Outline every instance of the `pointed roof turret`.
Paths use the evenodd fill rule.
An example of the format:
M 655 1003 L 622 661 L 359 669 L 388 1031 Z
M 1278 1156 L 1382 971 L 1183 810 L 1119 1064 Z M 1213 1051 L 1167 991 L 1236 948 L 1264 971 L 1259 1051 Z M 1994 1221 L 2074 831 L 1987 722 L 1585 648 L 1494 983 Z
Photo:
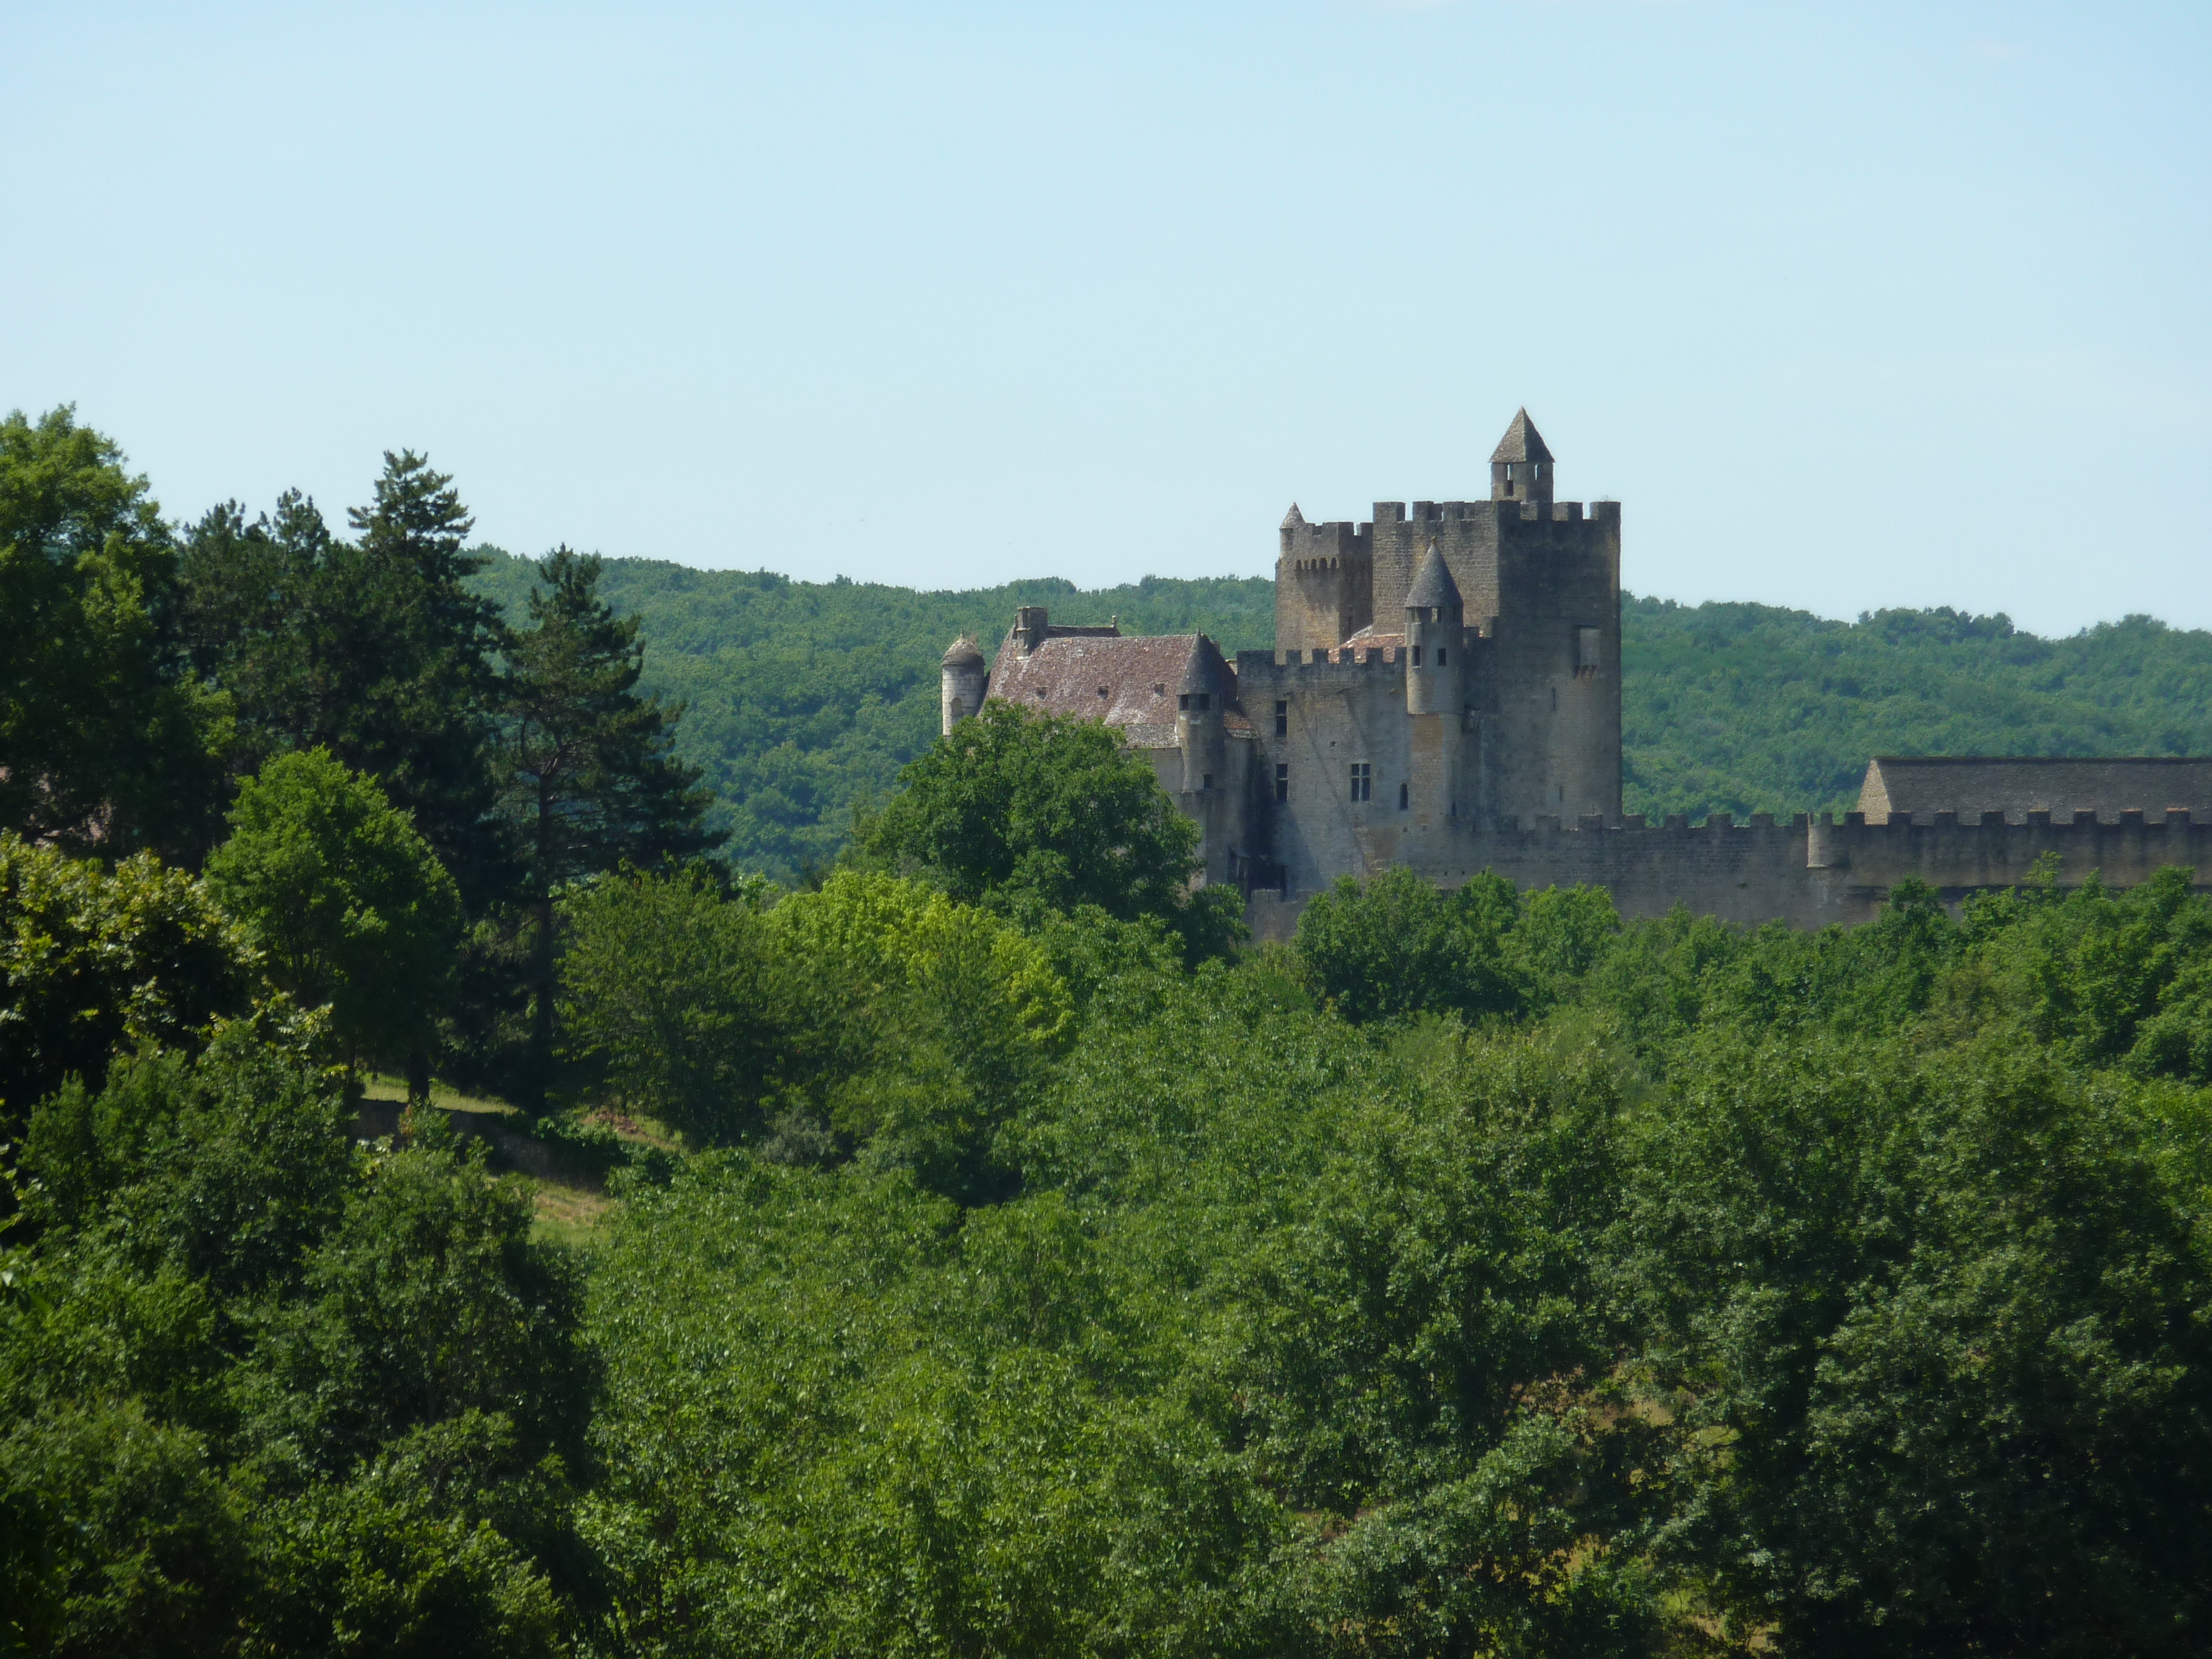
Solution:
M 1492 463 L 1551 462 L 1554 459 L 1522 406 L 1516 413 L 1491 458 Z
M 1297 504 L 1294 501 L 1281 523 L 1280 529 L 1290 530 L 1304 526 L 1306 522 Z
M 1178 693 L 1211 692 L 1215 687 L 1212 658 L 1206 635 L 1200 634 L 1191 636 L 1191 646 L 1176 688 Z
M 963 635 L 955 640 L 944 653 L 941 662 L 944 666 L 981 666 L 984 661 L 974 635 Z
M 1406 609 L 1449 611 L 1462 607 L 1462 598 L 1435 541 L 1431 538 L 1404 600 Z

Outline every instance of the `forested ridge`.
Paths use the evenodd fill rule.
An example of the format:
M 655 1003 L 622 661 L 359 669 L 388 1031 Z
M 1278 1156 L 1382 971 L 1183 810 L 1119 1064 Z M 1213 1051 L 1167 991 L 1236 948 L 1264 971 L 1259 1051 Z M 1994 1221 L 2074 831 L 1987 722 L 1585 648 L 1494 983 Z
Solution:
M 1850 811 L 1869 757 L 1877 754 L 2179 755 L 2212 753 L 2212 635 L 2136 617 L 2053 640 L 2016 630 L 2004 617 L 1893 609 L 1844 623 L 1753 603 L 1696 605 L 1628 596 L 1623 605 L 1625 809 L 1652 815 Z M 939 730 L 939 657 L 962 631 L 995 642 L 1021 604 L 1043 604 L 1061 622 L 1119 622 L 1129 632 L 1206 631 L 1231 653 L 1273 645 L 1273 582 L 1262 578 L 1169 579 L 1089 592 L 1057 580 L 944 593 L 846 581 L 807 584 L 765 572 L 708 571 L 644 558 L 606 561 L 602 589 L 617 611 L 637 617 L 653 651 L 647 684 L 690 705 L 678 746 L 720 794 L 715 817 L 741 861 L 787 880 L 835 857 L 855 805 L 883 796 Z M 480 549 L 489 559 L 477 587 L 513 608 L 532 580 L 531 562 Z
M 2179 1656 L 2203 1651 L 2212 1607 L 2212 907 L 2174 870 L 2126 893 L 2034 880 L 1952 911 L 1909 884 L 1862 928 L 1741 930 L 1686 914 L 1624 925 L 1601 890 L 1521 892 L 1486 873 L 1448 895 L 1401 871 L 1316 896 L 1288 947 L 1254 948 L 1234 890 L 1191 886 L 1196 831 L 1105 727 L 1000 706 L 915 750 L 799 880 L 722 835 L 644 606 L 587 556 L 482 567 L 457 482 L 399 450 L 337 525 L 300 496 L 169 524 L 112 443 L 64 412 L 1 422 L 0 724 L 0 1649 L 47 1655 Z M 2038 694 L 2045 720 L 2150 720 L 2185 637 L 2137 624 L 2051 646 L 1955 617 L 1911 662 L 1965 649 Z M 1711 708 L 1821 637 L 1838 698 L 1879 629 L 1655 609 L 1649 637 L 1692 654 L 1707 623 L 1742 631 L 1744 676 L 1683 696 Z M 836 586 L 775 593 L 786 635 L 844 624 Z M 2142 659 L 2132 699 L 2098 665 L 2115 640 Z M 397 1131 L 375 1133 L 364 1097 L 398 1096 Z M 1899 672 L 1898 709 L 1942 684 Z

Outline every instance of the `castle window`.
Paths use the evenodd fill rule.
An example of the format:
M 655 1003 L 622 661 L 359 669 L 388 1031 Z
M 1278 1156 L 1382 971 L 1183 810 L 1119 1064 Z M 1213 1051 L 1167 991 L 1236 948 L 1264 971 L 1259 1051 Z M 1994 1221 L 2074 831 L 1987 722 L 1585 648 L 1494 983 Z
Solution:
M 1350 766 L 1350 799 L 1355 803 L 1366 802 L 1371 799 L 1371 763 L 1352 763 Z
M 1599 666 L 1601 650 L 1601 632 L 1595 625 L 1582 625 L 1576 629 L 1576 666 L 1578 672 L 1592 672 Z
M 1287 736 L 1287 701 L 1279 700 L 1275 702 L 1275 734 L 1278 738 Z
M 1201 789 L 1210 791 L 1213 786 L 1213 777 L 1211 773 L 1202 774 Z
M 1440 647 L 1437 653 L 1437 665 L 1440 669 L 1447 665 L 1447 654 L 1445 647 Z
M 1286 803 L 1288 799 L 1289 786 L 1289 767 L 1287 763 L 1278 763 L 1275 769 L 1275 799 L 1279 803 Z
M 1403 811 L 1409 810 L 1409 784 L 1401 781 L 1399 795 L 1399 810 Z
M 1189 694 L 1180 694 L 1178 697 L 1178 706 L 1179 711 L 1187 711 L 1190 708 L 1191 699 Z
M 1423 647 L 1417 646 L 1412 647 L 1411 656 L 1412 662 L 1414 666 L 1419 666 L 1422 662 L 1422 654 Z

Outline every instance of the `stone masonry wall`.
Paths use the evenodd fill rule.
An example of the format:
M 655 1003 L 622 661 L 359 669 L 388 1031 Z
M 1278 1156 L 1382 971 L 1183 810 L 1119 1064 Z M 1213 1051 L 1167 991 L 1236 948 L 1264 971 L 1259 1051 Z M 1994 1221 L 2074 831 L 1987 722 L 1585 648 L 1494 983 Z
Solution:
M 2132 887 L 2164 866 L 2185 866 L 2197 871 L 2197 890 L 2212 892 L 2212 827 L 2178 810 L 2150 822 L 2131 811 L 2104 822 L 2086 812 L 2063 824 L 2037 813 L 2024 825 L 1990 822 L 1963 826 L 1947 812 L 1930 823 L 1868 824 L 1855 812 L 1839 824 L 1801 814 L 1786 825 L 1760 813 L 1741 826 L 1723 813 L 1696 827 L 1677 815 L 1654 827 L 1636 816 L 1607 823 L 1594 816 L 1572 827 L 1546 818 L 1529 830 L 1467 827 L 1446 842 L 1447 862 L 1409 865 L 1449 889 L 1486 868 L 1506 877 L 1522 890 L 1583 883 L 1607 888 L 1625 920 L 1662 916 L 1676 904 L 1742 926 L 1777 921 L 1801 929 L 1872 920 L 1893 887 L 1910 876 L 1924 880 L 1954 907 L 1972 893 L 2023 884 L 2045 854 L 2057 854 L 2058 885 L 2077 888 L 2094 873 L 2109 887 Z M 1255 938 L 1288 939 L 1310 890 L 1294 886 L 1287 897 L 1267 890 L 1253 893 L 1248 914 Z

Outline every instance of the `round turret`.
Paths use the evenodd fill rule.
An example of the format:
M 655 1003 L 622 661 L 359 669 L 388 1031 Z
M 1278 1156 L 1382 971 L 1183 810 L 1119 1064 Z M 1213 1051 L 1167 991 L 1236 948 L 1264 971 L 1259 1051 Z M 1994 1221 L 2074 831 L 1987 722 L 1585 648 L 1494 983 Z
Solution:
M 949 734 L 958 721 L 979 713 L 988 684 L 985 660 L 973 635 L 963 635 L 954 641 L 943 655 L 941 671 L 941 696 L 942 731 Z
M 1176 685 L 1176 732 L 1183 762 L 1185 791 L 1195 793 L 1211 790 L 1225 781 L 1224 734 L 1226 690 L 1217 672 L 1218 656 L 1207 637 L 1199 635 Z
M 1461 708 L 1464 647 L 1464 620 L 1462 597 L 1435 542 L 1431 539 L 1406 596 L 1406 678 L 1408 714 L 1456 714 Z

